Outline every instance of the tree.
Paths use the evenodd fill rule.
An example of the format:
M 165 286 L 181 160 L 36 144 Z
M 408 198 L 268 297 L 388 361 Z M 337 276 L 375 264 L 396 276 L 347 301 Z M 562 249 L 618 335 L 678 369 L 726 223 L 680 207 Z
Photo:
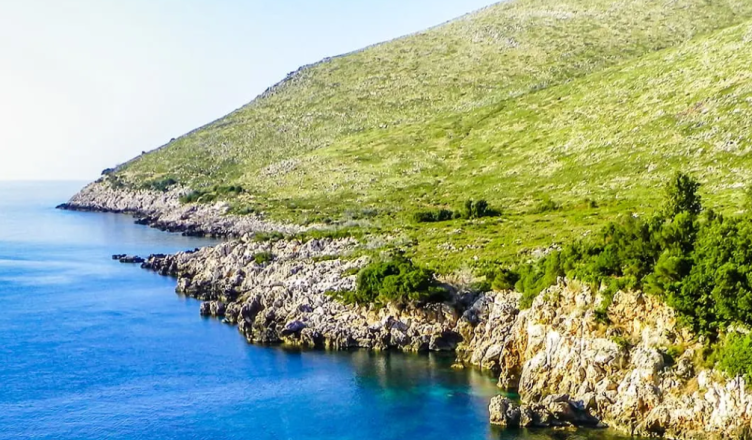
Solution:
M 698 193 L 700 183 L 692 177 L 681 172 L 677 172 L 666 186 L 666 198 L 665 215 L 671 219 L 681 212 L 687 212 L 693 215 L 699 214 L 702 209 L 701 197 Z

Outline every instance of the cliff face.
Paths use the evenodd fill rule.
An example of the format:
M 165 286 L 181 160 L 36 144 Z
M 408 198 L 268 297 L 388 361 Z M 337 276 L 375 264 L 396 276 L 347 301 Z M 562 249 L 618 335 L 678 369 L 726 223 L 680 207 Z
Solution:
M 460 356 L 472 363 L 498 372 L 500 387 L 517 389 L 524 404 L 534 405 L 553 395 L 566 395 L 574 408 L 582 408 L 610 425 L 635 435 L 664 436 L 671 438 L 742 438 L 748 436 L 752 417 L 752 402 L 742 378 L 729 379 L 711 371 L 695 371 L 694 358 L 699 347 L 693 341 L 693 336 L 677 326 L 674 312 L 656 300 L 639 292 L 618 292 L 608 310 L 610 323 L 607 327 L 597 321 L 593 310 L 601 298 L 588 287 L 563 281 L 542 293 L 528 310 L 518 311 L 516 297 L 503 293 L 488 293 L 476 306 L 481 319 L 470 338 L 460 346 Z M 683 352 L 674 359 L 665 354 L 666 347 L 684 347 Z M 546 412 L 555 415 L 549 402 Z

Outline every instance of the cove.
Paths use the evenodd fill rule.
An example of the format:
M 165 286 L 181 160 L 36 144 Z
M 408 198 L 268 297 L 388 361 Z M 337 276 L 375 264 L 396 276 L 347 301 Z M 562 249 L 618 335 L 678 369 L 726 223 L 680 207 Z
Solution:
M 248 345 L 235 328 L 198 316 L 198 302 L 174 295 L 174 280 L 110 260 L 111 253 L 141 254 L 174 252 L 212 244 L 211 240 L 184 237 L 136 225 L 129 216 L 61 211 L 53 209 L 83 185 L 79 182 L 57 183 L 0 183 L 0 340 L 0 438 L 231 439 L 602 439 L 618 438 L 605 431 L 500 431 L 489 426 L 487 408 L 490 397 L 498 393 L 494 378 L 472 370 L 451 371 L 452 356 L 386 353 L 306 351 Z

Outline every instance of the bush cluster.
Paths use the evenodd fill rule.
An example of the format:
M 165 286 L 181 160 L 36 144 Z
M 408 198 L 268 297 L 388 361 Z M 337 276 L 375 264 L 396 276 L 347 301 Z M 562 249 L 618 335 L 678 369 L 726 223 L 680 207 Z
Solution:
M 261 253 L 256 253 L 253 258 L 256 264 L 260 264 L 259 265 L 268 263 L 272 261 L 273 261 L 274 255 L 270 252 L 259 252 Z
M 165 192 L 175 185 L 179 182 L 173 178 L 164 178 L 158 180 L 147 182 L 142 186 L 146 189 L 154 190 L 156 191 Z
M 383 305 L 389 303 L 395 303 L 399 304 L 432 302 L 446 300 L 447 292 L 436 282 L 433 271 L 416 266 L 411 260 L 401 257 L 388 261 L 373 262 L 358 272 L 356 283 L 356 290 L 347 292 L 339 292 L 336 296 L 345 303 L 369 304 L 374 303 Z
M 122 179 L 122 178 L 117 175 L 113 174 L 109 174 L 104 177 L 105 181 L 109 183 L 110 187 L 114 189 L 120 189 L 127 188 L 128 186 Z
M 716 362 L 718 367 L 722 370 L 734 376 L 739 375 L 745 376 L 748 380 L 752 380 L 752 335 L 745 335 L 733 333 L 728 335 L 722 343 L 718 344 L 716 350 L 713 354 L 711 360 Z
M 697 333 L 715 339 L 730 324 L 752 325 L 752 216 L 743 216 L 727 218 L 710 210 L 703 211 L 698 182 L 689 176 L 677 173 L 667 185 L 665 206 L 658 214 L 644 219 L 631 216 L 609 225 L 591 238 L 575 242 L 535 262 L 521 265 L 515 269 L 515 288 L 523 293 L 523 306 L 529 306 L 537 294 L 556 282 L 557 277 L 565 275 L 606 288 L 607 301 L 599 316 L 606 321 L 605 310 L 613 293 L 624 288 L 640 288 L 661 298 L 678 312 L 680 319 Z M 514 276 L 500 273 L 500 284 L 506 286 Z
M 463 204 L 462 209 L 455 211 L 447 209 L 429 210 L 419 211 L 413 214 L 413 220 L 420 223 L 435 222 L 441 222 L 456 219 L 476 219 L 486 217 L 492 217 L 501 215 L 500 211 L 491 208 L 486 200 L 481 200 L 476 201 L 468 200 Z
M 490 216 L 498 214 L 491 210 L 488 205 L 487 201 L 481 199 L 477 201 L 469 200 L 465 201 L 464 208 L 462 212 L 462 217 L 466 219 L 475 219 Z
M 439 222 L 451 220 L 459 217 L 453 211 L 446 209 L 439 209 L 441 210 L 425 211 L 420 211 L 413 214 L 413 219 L 417 222 L 422 223 L 435 222 Z

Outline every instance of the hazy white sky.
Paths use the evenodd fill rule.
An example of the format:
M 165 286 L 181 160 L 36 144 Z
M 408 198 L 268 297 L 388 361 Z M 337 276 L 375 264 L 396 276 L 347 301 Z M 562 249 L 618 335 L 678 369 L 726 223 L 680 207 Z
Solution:
M 236 109 L 299 66 L 429 27 L 495 2 L 491 0 L 81 0 L 0 0 L 0 180 L 33 179 L 94 179 L 103 168 L 113 166 Z

